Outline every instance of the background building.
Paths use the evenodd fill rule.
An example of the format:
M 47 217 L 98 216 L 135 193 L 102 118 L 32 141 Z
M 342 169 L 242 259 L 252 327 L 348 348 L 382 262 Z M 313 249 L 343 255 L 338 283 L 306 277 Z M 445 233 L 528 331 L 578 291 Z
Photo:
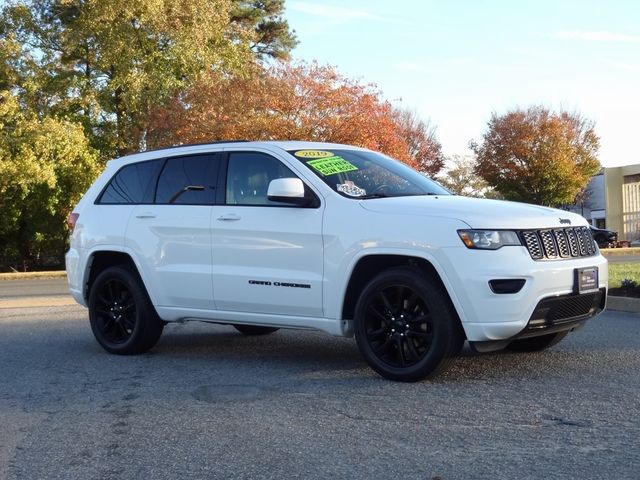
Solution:
M 606 218 L 605 180 L 604 169 L 600 173 L 592 177 L 584 192 L 575 204 L 570 206 L 568 210 L 581 215 L 586 219 L 594 226 L 598 228 L 606 228 L 607 223 Z
M 607 228 L 618 232 L 618 239 L 632 241 L 640 239 L 640 164 L 624 166 L 605 169 L 604 179 L 606 196 L 606 224 Z

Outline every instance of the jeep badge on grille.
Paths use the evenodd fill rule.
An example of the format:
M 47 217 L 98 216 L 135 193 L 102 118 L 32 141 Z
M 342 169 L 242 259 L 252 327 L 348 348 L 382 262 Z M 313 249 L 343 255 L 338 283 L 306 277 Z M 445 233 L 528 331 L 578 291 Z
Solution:
M 570 225 L 571 223 L 570 219 L 567 219 L 559 218 L 560 224 L 566 224 Z

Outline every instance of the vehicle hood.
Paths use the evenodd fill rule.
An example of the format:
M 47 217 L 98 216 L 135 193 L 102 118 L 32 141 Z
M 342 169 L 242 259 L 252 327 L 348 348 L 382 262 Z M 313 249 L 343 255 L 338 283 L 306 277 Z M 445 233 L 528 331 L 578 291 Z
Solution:
M 529 204 L 497 200 L 482 199 L 450 195 L 432 195 L 423 196 L 396 197 L 364 200 L 360 201 L 362 208 L 370 211 L 392 215 L 410 215 L 436 217 L 456 219 L 468 224 L 471 228 L 486 229 L 530 229 L 553 228 L 588 225 L 586 221 L 582 216 L 562 210 Z

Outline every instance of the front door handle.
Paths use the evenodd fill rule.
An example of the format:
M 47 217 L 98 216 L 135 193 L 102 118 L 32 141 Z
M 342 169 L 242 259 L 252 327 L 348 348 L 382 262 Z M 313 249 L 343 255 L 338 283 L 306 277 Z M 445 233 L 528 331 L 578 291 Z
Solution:
M 147 218 L 154 218 L 157 216 L 153 213 L 151 212 L 142 212 L 144 213 L 136 214 L 136 218 L 144 219 Z
M 236 221 L 241 219 L 242 218 L 238 215 L 233 213 L 228 213 L 230 214 L 224 214 L 217 217 L 217 220 L 222 221 Z

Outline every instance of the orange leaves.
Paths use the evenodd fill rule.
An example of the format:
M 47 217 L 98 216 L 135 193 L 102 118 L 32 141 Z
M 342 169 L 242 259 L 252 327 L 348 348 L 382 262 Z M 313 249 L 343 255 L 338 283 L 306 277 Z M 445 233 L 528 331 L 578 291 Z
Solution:
M 535 106 L 525 110 L 517 109 L 500 116 L 493 114 L 481 144 L 471 143 L 478 160 L 477 173 L 508 199 L 546 205 L 570 204 L 600 167 L 597 157 L 599 142 L 593 128 L 593 124 L 576 113 L 552 112 L 540 106 Z
M 352 144 L 378 150 L 432 174 L 436 173 L 442 166 L 440 147 L 431 129 L 413 114 L 394 109 L 389 103 L 383 100 L 374 85 L 360 83 L 342 76 L 333 67 L 310 64 L 278 64 L 266 69 L 256 67 L 247 77 L 235 77 L 212 73 L 201 77 L 185 94 L 176 96 L 167 105 L 152 112 L 148 138 L 149 147 L 210 140 L 240 139 L 257 140 L 284 139 L 322 141 Z

